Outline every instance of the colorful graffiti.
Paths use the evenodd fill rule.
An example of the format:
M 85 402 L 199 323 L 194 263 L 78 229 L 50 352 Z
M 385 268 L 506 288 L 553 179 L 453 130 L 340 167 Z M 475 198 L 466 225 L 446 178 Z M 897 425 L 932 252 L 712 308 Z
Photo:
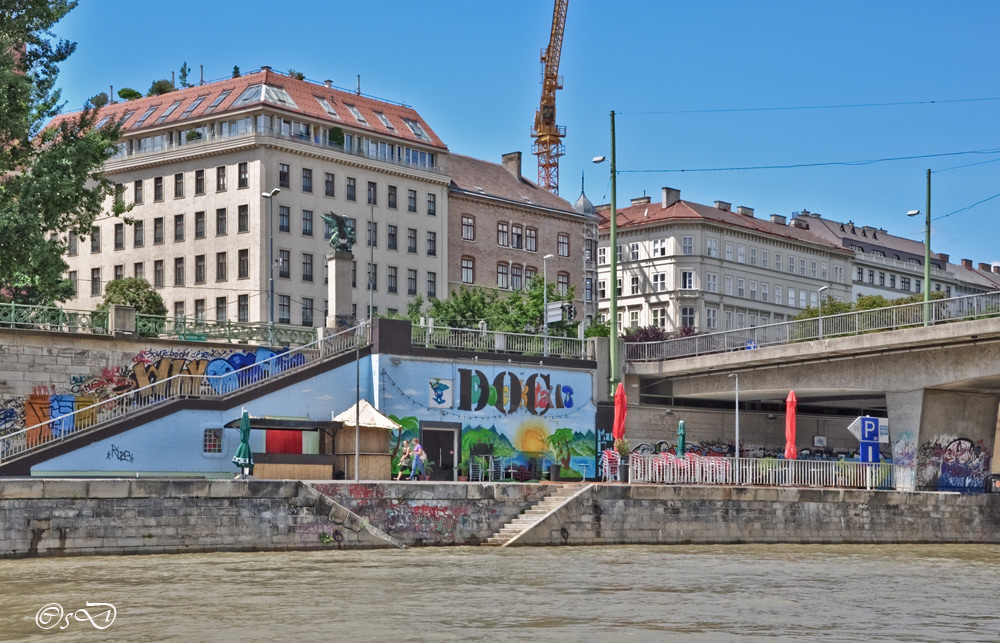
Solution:
M 985 489 L 985 483 L 991 469 L 991 455 L 983 440 L 973 441 L 969 439 L 952 435 L 944 435 L 923 443 L 919 447 L 917 463 L 917 483 L 920 487 L 946 491 L 981 491 Z

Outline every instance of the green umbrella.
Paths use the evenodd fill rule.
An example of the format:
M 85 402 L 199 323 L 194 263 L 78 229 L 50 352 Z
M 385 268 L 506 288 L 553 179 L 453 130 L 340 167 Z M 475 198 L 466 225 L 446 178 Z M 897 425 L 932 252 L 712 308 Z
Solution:
M 685 423 L 682 419 L 678 424 L 677 433 L 678 438 L 677 455 L 682 456 L 684 455 L 685 445 Z
M 250 429 L 250 417 L 248 412 L 244 408 L 240 423 L 240 443 L 234 456 L 232 461 L 240 470 L 244 476 L 248 473 L 252 476 L 254 464 L 249 443 Z

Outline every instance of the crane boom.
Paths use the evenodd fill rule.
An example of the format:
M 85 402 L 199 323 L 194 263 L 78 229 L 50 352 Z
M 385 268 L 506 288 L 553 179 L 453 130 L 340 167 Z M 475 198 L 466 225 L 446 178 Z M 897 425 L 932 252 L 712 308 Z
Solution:
M 554 194 L 558 194 L 559 172 L 558 168 L 559 158 L 566 151 L 561 139 L 566 135 L 565 127 L 556 124 L 556 90 L 562 89 L 562 78 L 558 73 L 568 5 L 569 0 L 555 0 L 549 44 L 541 53 L 540 58 L 543 66 L 542 90 L 539 108 L 536 112 L 531 134 L 535 140 L 531 150 L 538 160 L 538 184 Z

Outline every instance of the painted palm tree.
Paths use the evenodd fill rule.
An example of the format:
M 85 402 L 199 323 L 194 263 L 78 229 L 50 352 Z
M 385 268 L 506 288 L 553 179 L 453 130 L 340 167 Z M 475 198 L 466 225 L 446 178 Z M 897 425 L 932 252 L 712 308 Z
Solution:
M 571 452 L 570 445 L 574 438 L 573 430 L 569 428 L 560 428 L 547 438 L 547 442 L 552 450 L 555 457 L 560 463 L 563 468 L 570 469 Z

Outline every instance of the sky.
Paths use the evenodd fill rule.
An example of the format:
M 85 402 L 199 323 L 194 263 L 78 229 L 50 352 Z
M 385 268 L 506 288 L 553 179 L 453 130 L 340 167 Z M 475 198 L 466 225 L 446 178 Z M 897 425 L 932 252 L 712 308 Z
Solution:
M 662 186 L 677 188 L 685 200 L 710 204 L 717 200 L 754 208 L 758 217 L 807 210 L 838 220 L 879 227 L 905 238 L 923 240 L 924 216 L 906 218 L 908 210 L 926 211 L 926 170 L 932 169 L 932 250 L 978 263 L 1000 261 L 1000 133 L 1000 59 L 995 50 L 1000 3 L 994 0 L 786 2 L 779 1 L 570 0 L 560 66 L 565 88 L 557 92 L 557 122 L 567 128 L 560 168 L 560 196 L 574 203 L 585 172 L 587 196 L 597 205 L 610 201 L 610 169 L 591 160 L 610 151 L 610 111 L 616 111 L 617 204 L 647 194 L 658 202 Z M 55 35 L 79 43 L 75 54 L 62 66 L 59 83 L 69 112 L 110 85 L 146 91 L 154 79 L 167 78 L 186 61 L 196 82 L 202 65 L 206 81 L 230 76 L 235 64 L 246 73 L 266 65 L 353 90 L 360 79 L 362 92 L 414 106 L 453 152 L 498 162 L 504 152 L 523 151 L 525 177 L 538 179 L 530 131 L 541 93 L 540 51 L 549 44 L 553 0 L 400 0 L 261 2 L 255 0 L 158 3 L 110 0 L 83 0 L 56 28 Z M 793 164 L 812 167 L 740 169 Z M 857 164 L 901 157 L 925 157 Z

